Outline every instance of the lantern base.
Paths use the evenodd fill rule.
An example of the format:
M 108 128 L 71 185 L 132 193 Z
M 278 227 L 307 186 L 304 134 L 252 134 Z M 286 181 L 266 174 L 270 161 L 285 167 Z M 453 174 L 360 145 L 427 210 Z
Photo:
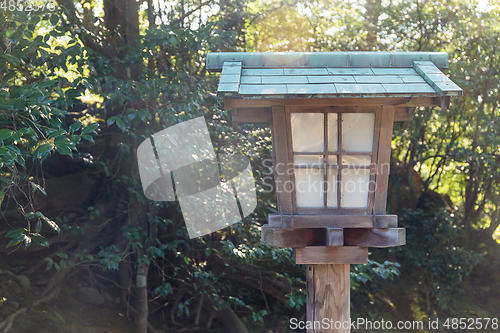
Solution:
M 289 247 L 298 248 L 310 246 L 314 246 L 339 247 L 344 245 L 381 248 L 401 246 L 406 244 L 406 228 L 340 228 L 324 227 L 296 228 L 292 229 L 267 226 L 261 226 L 261 239 L 264 244 L 277 247 Z
M 398 224 L 398 219 L 397 215 L 333 215 L 329 214 L 319 215 L 287 215 L 269 214 L 269 227 L 278 227 L 287 229 L 298 228 L 338 227 L 343 228 L 396 228 Z

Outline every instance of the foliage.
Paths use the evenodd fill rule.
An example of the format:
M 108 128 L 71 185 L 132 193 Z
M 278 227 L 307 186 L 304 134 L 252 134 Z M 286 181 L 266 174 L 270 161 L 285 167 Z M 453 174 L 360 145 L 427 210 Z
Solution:
M 41 234 L 43 223 L 59 233 L 59 226 L 40 211 L 35 211 L 33 200 L 36 195 L 47 195 L 42 184 L 38 183 L 39 177 L 33 178 L 37 168 L 53 153 L 72 156 L 77 152 L 78 144 L 82 139 L 93 142 L 91 134 L 98 130 L 99 125 L 90 118 L 74 121 L 68 124 L 64 117 L 68 114 L 67 108 L 83 105 L 77 98 L 89 87 L 83 71 L 83 52 L 74 37 L 70 42 L 68 48 L 48 45 L 56 38 L 65 35 L 61 26 L 51 27 L 57 23 L 58 16 L 46 9 L 45 13 L 27 14 L 23 12 L 8 13 L 0 18 L 0 23 L 5 37 L 6 49 L 0 51 L 0 78 L 0 143 L 0 206 L 6 198 L 13 199 L 26 220 L 26 226 L 9 230 L 5 236 L 11 239 L 6 246 L 14 246 L 23 242 L 26 249 L 33 241 L 45 247 L 49 246 L 47 239 Z M 78 63 L 81 77 L 70 83 L 65 77 L 58 74 L 59 70 Z M 40 29 L 49 29 L 43 36 L 37 33 Z M 22 192 L 22 200 L 14 194 Z
M 205 71 L 205 56 L 210 51 L 324 51 L 375 50 L 443 51 L 450 52 L 449 76 L 465 90 L 465 97 L 453 99 L 450 109 L 418 109 L 408 129 L 397 128 L 393 145 L 394 192 L 415 191 L 415 198 L 390 207 L 406 212 L 400 223 L 408 228 L 407 245 L 396 250 L 374 252 L 368 265 L 352 265 L 351 282 L 354 294 L 379 306 L 381 301 L 407 309 L 409 304 L 418 303 L 405 316 L 460 313 L 463 296 L 480 307 L 467 291 L 480 260 L 497 265 L 497 244 L 491 240 L 500 223 L 498 103 L 500 75 L 497 47 L 499 3 L 493 1 L 485 11 L 473 1 L 305 1 L 198 1 L 146 2 L 148 9 L 131 0 L 79 1 L 59 0 L 57 12 L 6 12 L 0 18 L 0 203 L 6 246 L 28 246 L 33 242 L 45 246 L 64 238 L 63 250 L 51 247 L 43 261 L 55 284 L 61 283 L 71 269 L 111 290 L 119 284 L 122 305 L 142 297 L 139 288 L 128 289 L 136 276 L 147 276 L 146 292 L 152 312 L 189 330 L 208 322 L 229 307 L 247 326 L 259 330 L 284 326 L 278 321 L 304 311 L 305 297 L 304 268 L 294 264 L 290 250 L 260 245 L 260 226 L 277 210 L 270 166 L 271 132 L 264 126 L 246 125 L 238 132 L 231 131 L 227 112 L 214 94 L 218 77 Z M 161 129 L 198 116 L 205 116 L 216 152 L 242 152 L 251 158 L 259 197 L 257 210 L 242 223 L 197 239 L 188 239 L 178 204 L 148 201 L 142 194 L 135 157 L 136 146 Z M 483 294 L 495 294 L 495 289 L 482 279 Z M 87 186 L 89 190 L 81 195 L 77 189 Z M 369 315 L 377 315 L 377 309 L 368 308 Z M 34 259 L 34 272 L 42 266 Z M 56 192 L 50 189 L 49 182 L 56 183 Z M 395 284 L 402 293 L 390 292 Z M 65 196 L 72 200 L 71 206 L 66 205 Z M 412 302 L 414 296 L 426 302 Z
M 459 227 L 460 217 L 457 213 L 446 210 L 442 210 L 436 213 L 428 211 L 416 210 L 403 216 L 401 225 L 407 228 L 407 245 L 397 249 L 397 253 L 405 260 L 405 274 L 410 275 L 417 275 L 416 279 L 422 282 L 419 288 L 424 301 L 436 303 L 436 308 L 446 310 L 456 301 L 457 293 L 464 292 L 458 287 L 480 261 L 482 256 L 459 245 L 464 243 L 464 237 L 463 230 Z

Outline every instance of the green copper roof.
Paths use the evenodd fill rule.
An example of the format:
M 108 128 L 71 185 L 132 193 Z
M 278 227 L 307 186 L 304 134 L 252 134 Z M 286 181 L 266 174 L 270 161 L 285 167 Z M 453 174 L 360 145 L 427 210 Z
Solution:
M 219 96 L 242 98 L 278 98 L 365 97 L 419 97 L 457 96 L 462 94 L 462 90 L 441 72 L 440 68 L 447 68 L 448 58 L 447 53 L 417 52 L 324 52 L 302 53 L 242 53 L 229 52 L 225 53 L 210 53 L 207 58 L 207 68 L 212 71 L 221 71 L 218 92 Z

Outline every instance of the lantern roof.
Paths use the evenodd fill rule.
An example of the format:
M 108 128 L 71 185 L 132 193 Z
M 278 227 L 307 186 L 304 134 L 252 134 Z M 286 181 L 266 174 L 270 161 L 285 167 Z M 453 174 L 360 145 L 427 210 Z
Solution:
M 221 52 L 207 54 L 207 67 L 209 71 L 221 72 L 218 88 L 218 96 L 248 99 L 274 98 L 349 98 L 372 97 L 438 97 L 462 95 L 462 89 L 449 79 L 441 70 L 448 68 L 448 54 L 443 52 L 277 52 L 273 53 L 259 52 Z

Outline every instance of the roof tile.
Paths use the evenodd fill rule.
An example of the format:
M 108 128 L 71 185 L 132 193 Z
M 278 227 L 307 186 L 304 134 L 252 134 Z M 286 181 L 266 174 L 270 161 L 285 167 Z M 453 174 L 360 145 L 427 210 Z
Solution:
M 285 76 L 286 75 L 327 75 L 329 74 L 326 68 L 294 68 L 292 69 L 284 69 Z
M 242 84 L 241 86 L 240 84 L 240 92 L 239 90 L 240 95 L 274 95 L 287 94 L 287 86 L 283 84 L 284 85 L 246 85 Z
M 395 75 L 373 75 L 369 76 L 354 76 L 354 79 L 359 83 L 403 83 L 402 79 L 399 76 Z
M 331 75 L 327 76 L 308 76 L 309 84 L 328 83 L 338 83 L 357 82 L 354 80 L 354 76 L 350 76 Z
M 262 69 L 243 69 L 242 74 L 242 75 L 246 76 L 247 75 L 284 75 L 284 70 L 281 68 L 264 68 Z
M 373 73 L 371 69 L 367 68 L 327 68 L 329 74 L 334 75 L 373 75 Z
M 405 85 L 397 84 L 383 84 L 383 86 L 388 93 L 435 93 L 434 89 L 426 83 L 417 83 L 413 84 L 403 84 Z
M 262 76 L 262 83 L 265 84 L 280 84 L 299 83 L 308 83 L 308 81 L 307 76 L 289 76 L 286 75 L 282 76 Z
M 241 79 L 241 84 L 262 84 L 262 76 L 242 76 Z
M 335 85 L 339 94 L 368 94 L 372 93 L 375 94 L 386 93 L 386 91 L 381 84 L 335 84 Z
M 335 84 L 287 84 L 287 90 L 288 94 L 333 94 L 338 93 L 334 85 Z
M 426 82 L 421 76 L 417 75 L 400 75 L 400 77 L 403 81 L 405 83 L 424 83 Z

